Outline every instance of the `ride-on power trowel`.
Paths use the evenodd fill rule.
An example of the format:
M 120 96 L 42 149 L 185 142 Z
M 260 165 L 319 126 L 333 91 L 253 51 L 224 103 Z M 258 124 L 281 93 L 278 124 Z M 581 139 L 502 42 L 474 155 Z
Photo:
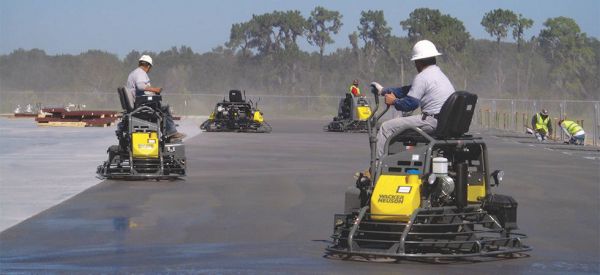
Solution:
M 137 97 L 134 105 L 133 96 L 120 86 L 118 93 L 123 111 L 121 128 L 117 130 L 119 144 L 108 147 L 108 160 L 97 168 L 97 173 L 100 178 L 117 179 L 175 179 L 186 175 L 186 166 L 185 147 L 181 140 L 171 140 L 163 134 L 165 127 L 165 114 L 161 109 L 161 95 Z
M 355 97 L 350 93 L 346 93 L 345 98 L 340 99 L 338 110 L 338 114 L 328 125 L 324 127 L 324 131 L 339 132 L 367 132 L 367 118 L 369 118 L 372 112 L 369 102 L 366 97 L 360 96 Z
M 517 232 L 517 203 L 512 197 L 492 193 L 490 188 L 500 184 L 504 173 L 499 170 L 489 172 L 486 145 L 481 138 L 465 134 L 469 128 L 477 99 L 476 95 L 466 92 L 456 92 L 447 99 L 438 115 L 438 126 L 431 135 L 416 127 L 390 137 L 386 142 L 383 156 L 377 161 L 376 154 L 377 131 L 374 126 L 388 109 L 378 114 L 380 92 L 372 85 L 376 106 L 367 123 L 371 149 L 370 177 L 359 173 L 356 185 L 348 188 L 345 195 L 345 212 L 334 216 L 333 243 L 325 249 L 330 257 L 342 256 L 347 257 L 351 256 L 401 258 L 457 258 L 500 255 L 513 256 L 532 249 L 522 242 L 527 236 Z
M 272 128 L 265 120 L 264 122 L 263 114 L 258 108 L 258 102 L 254 103 L 250 100 L 246 100 L 245 91 L 243 98 L 241 90 L 229 90 L 229 100 L 223 99 L 223 101 L 217 103 L 213 111 L 210 115 L 208 119 L 201 124 L 200 128 L 208 132 L 244 132 L 267 133 L 271 132 Z

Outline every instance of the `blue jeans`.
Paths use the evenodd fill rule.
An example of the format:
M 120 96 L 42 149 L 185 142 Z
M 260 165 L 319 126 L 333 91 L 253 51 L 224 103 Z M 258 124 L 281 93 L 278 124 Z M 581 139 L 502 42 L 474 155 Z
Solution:
M 169 105 L 163 105 L 161 106 L 161 110 L 165 115 L 164 119 L 165 121 L 165 131 L 167 136 L 168 136 L 177 132 L 175 123 L 174 123 L 170 110 Z
M 575 136 L 572 136 L 569 141 L 570 144 L 583 145 L 585 144 L 585 134 L 581 135 Z

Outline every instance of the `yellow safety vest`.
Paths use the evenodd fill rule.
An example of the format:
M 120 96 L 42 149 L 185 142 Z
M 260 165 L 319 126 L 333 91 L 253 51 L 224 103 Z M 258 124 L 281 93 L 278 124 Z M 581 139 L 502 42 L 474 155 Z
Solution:
M 547 134 L 548 132 L 548 128 L 549 116 L 546 117 L 546 119 L 542 119 L 541 115 L 538 113 L 536 114 L 537 118 L 536 125 L 536 130 L 543 129 Z
M 352 85 L 351 85 L 349 89 L 349 90 L 352 95 L 352 90 L 354 86 L 357 90 L 358 92 L 358 94 L 357 96 L 360 95 L 360 88 L 358 86 Z
M 562 127 L 567 130 L 568 133 L 572 136 L 583 129 L 582 127 L 573 121 L 566 121 L 566 120 L 561 123 L 561 125 Z

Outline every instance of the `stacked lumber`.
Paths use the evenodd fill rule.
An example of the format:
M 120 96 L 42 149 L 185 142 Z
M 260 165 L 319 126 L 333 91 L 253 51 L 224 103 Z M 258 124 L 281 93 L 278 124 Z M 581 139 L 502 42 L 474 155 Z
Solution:
M 76 127 L 107 127 L 114 123 L 118 118 L 119 112 L 113 111 L 91 110 L 81 110 L 71 111 L 65 108 L 43 108 L 39 115 L 35 119 L 39 127 L 40 126 L 53 126 Z

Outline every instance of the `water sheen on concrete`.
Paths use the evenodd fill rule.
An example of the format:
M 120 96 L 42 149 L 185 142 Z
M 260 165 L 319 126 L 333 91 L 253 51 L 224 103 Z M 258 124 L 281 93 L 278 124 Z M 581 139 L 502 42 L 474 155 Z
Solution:
M 449 263 L 427 263 L 403 260 L 396 262 L 375 262 L 334 260 L 323 257 L 333 226 L 332 215 L 343 210 L 343 191 L 353 183 L 353 173 L 368 166 L 368 143 L 366 134 L 322 133 L 326 120 L 286 120 L 271 120 L 272 134 L 229 133 L 205 133 L 187 141 L 188 177 L 181 181 L 104 181 L 50 209 L 0 233 L 0 272 L 13 272 L 150 273 L 270 274 L 292 273 L 311 274 L 517 274 L 597 274 L 600 270 L 599 236 L 600 220 L 598 160 L 567 154 L 535 144 L 531 146 L 487 133 L 482 133 L 489 146 L 491 169 L 505 169 L 505 180 L 495 192 L 512 195 L 519 201 L 518 223 L 521 229 L 531 237 L 525 241 L 535 248 L 528 256 L 515 259 L 491 258 L 478 261 L 461 261 Z

